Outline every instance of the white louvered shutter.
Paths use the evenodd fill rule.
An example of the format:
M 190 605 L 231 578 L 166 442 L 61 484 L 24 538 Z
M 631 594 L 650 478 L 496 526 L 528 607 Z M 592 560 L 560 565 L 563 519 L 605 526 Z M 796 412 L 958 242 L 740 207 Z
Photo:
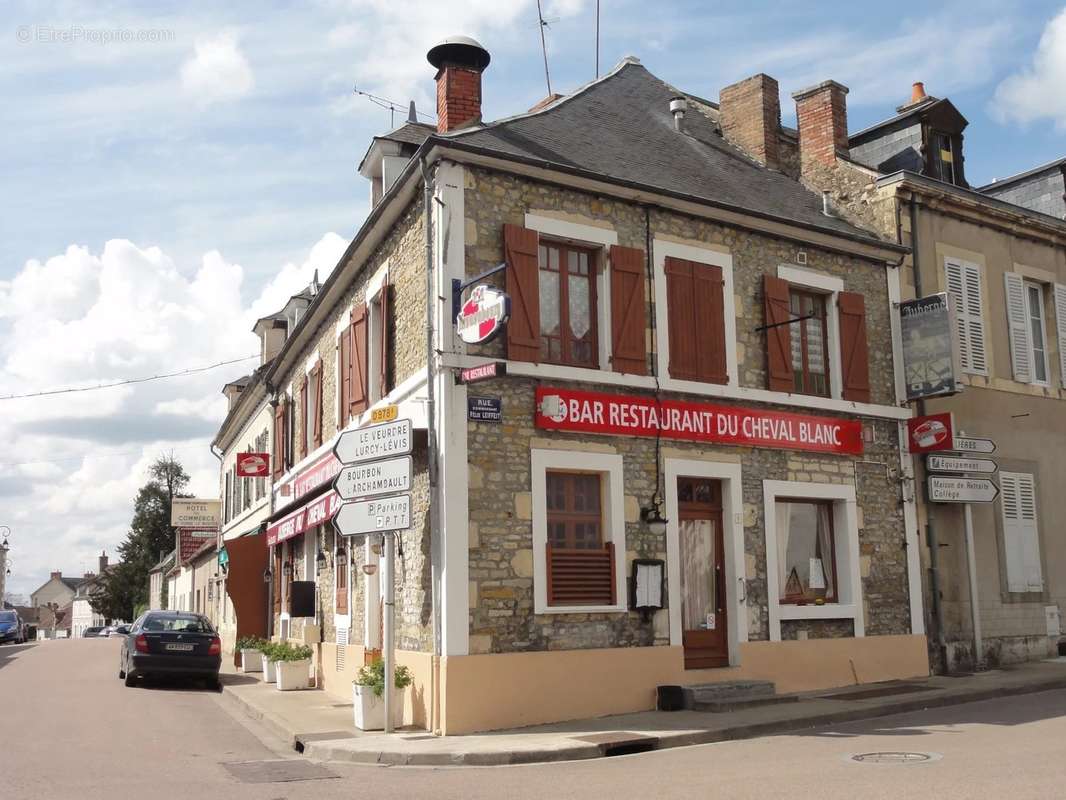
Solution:
M 1022 473 L 1000 472 L 1000 482 L 1004 529 L 1004 546 L 1006 560 L 1008 591 L 1015 592 L 1043 591 L 1034 478 L 1032 474 Z
M 956 316 L 956 323 L 962 367 L 965 372 L 987 375 L 988 371 L 984 321 L 983 316 L 983 295 L 980 271 L 977 265 L 952 259 L 945 259 L 945 268 L 947 289 L 952 298 Z
M 1014 380 L 1023 383 L 1031 383 L 1033 379 L 1033 351 L 1025 286 L 1022 276 L 1016 273 L 1004 272 L 1006 307 L 1010 346 Z
M 1060 284 L 1054 284 L 1054 303 L 1056 319 L 1056 335 L 1059 354 L 1060 376 L 1060 384 L 1066 388 L 1066 285 Z

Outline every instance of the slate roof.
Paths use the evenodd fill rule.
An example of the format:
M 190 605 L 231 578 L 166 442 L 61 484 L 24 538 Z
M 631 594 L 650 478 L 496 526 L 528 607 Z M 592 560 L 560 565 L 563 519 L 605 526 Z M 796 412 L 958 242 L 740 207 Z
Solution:
M 634 59 L 628 59 L 614 72 L 541 110 L 439 137 L 452 145 L 548 167 L 602 177 L 784 221 L 790 221 L 831 233 L 881 242 L 874 234 L 822 213 L 822 198 L 779 172 L 762 167 L 723 139 L 714 121 L 690 106 L 684 120 L 684 133 L 677 133 L 668 102 L 682 93 L 656 77 Z
M 88 580 L 87 578 L 62 577 L 58 579 L 74 592 L 84 583 Z
M 975 188 L 975 190 L 982 193 L 990 192 L 992 190 L 1000 189 L 1032 176 L 1037 175 L 1043 172 L 1062 168 L 1066 168 L 1066 156 L 1052 161 L 1004 178 L 997 179 L 983 186 Z
M 407 122 L 395 130 L 376 138 L 396 141 L 407 144 L 420 145 L 431 135 L 436 132 L 436 127 L 425 123 L 417 123 Z

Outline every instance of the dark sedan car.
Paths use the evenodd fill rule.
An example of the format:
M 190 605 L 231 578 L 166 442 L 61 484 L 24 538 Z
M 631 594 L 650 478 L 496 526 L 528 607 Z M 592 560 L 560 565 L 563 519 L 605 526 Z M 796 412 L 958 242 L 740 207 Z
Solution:
M 125 679 L 125 686 L 132 686 L 138 678 L 162 675 L 201 678 L 214 688 L 218 687 L 218 675 L 221 664 L 221 640 L 208 619 L 200 614 L 172 611 L 150 611 L 134 622 L 123 641 L 120 657 L 119 677 Z
M 84 638 L 100 638 L 104 629 L 104 626 L 92 626 L 84 629 L 82 636 Z
M 16 611 L 0 610 L 0 643 L 10 642 L 17 644 L 23 643 L 25 634 L 24 626 Z

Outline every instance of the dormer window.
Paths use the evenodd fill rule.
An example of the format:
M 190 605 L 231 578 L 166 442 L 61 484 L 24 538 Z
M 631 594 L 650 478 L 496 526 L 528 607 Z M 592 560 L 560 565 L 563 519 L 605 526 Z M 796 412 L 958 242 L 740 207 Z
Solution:
M 932 131 L 930 139 L 930 151 L 931 173 L 933 177 L 953 185 L 959 183 L 956 179 L 957 173 L 955 162 L 955 149 L 952 135 L 939 131 Z

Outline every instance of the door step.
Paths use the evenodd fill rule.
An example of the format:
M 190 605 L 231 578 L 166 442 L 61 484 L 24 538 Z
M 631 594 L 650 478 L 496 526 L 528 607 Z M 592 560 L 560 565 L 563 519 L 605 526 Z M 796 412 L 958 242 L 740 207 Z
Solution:
M 726 711 L 778 702 L 787 702 L 796 699 L 792 696 L 780 696 L 776 694 L 775 684 L 770 681 L 759 681 L 741 680 L 739 681 L 727 681 L 687 686 L 682 689 L 684 706 L 686 709 L 710 711 Z

